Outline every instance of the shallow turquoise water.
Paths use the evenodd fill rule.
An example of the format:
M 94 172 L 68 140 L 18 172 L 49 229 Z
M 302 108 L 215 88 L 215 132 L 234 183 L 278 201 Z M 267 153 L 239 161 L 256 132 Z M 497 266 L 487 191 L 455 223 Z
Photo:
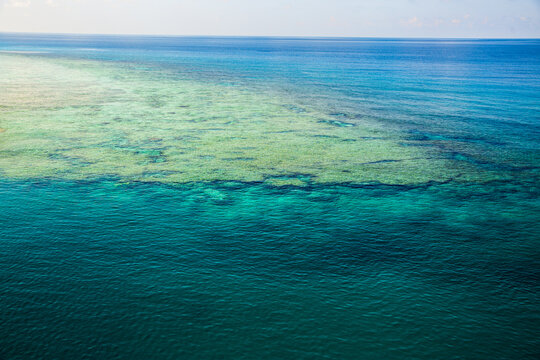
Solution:
M 3 71 L 0 110 L 0 227 L 0 358 L 260 359 L 337 359 L 532 359 L 538 357 L 540 246 L 538 167 L 540 60 L 539 41 L 489 41 L 321 40 L 181 38 L 37 37 L 1 35 L 0 51 L 43 51 L 39 54 L 0 54 Z M 77 92 L 71 99 L 66 89 Z

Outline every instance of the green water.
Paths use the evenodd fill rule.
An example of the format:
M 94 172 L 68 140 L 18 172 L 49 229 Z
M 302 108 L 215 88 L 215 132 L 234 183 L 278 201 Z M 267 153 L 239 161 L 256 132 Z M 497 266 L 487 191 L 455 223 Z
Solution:
M 538 183 L 540 91 L 539 41 L 434 41 L 414 40 L 84 37 L 0 34 L 0 355 L 0 359 L 533 359 L 539 358 L 540 208 Z
M 498 184 L 491 187 L 446 185 L 409 189 L 376 186 L 365 188 L 331 186 L 307 188 L 279 188 L 236 183 L 192 186 L 120 185 L 116 182 L 78 183 L 2 183 L 1 191 L 8 229 L 25 231 L 4 231 L 8 244 L 3 253 L 0 274 L 10 296 L 2 297 L 0 314 L 3 321 L 2 354 L 8 358 L 119 358 L 364 358 L 368 359 L 437 358 L 533 358 L 538 345 L 537 328 L 539 317 L 536 269 L 538 236 L 537 203 L 530 192 L 515 196 L 516 187 Z

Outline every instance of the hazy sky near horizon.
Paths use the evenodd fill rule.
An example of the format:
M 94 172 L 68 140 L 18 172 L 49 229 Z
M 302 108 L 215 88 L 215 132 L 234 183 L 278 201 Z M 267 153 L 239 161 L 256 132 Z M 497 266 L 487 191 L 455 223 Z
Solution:
M 197 35 L 340 36 L 377 37 L 494 37 L 498 38 L 527 37 L 540 38 L 540 0 L 323 0 L 0 0 L 0 32 L 43 32 L 66 33 Z

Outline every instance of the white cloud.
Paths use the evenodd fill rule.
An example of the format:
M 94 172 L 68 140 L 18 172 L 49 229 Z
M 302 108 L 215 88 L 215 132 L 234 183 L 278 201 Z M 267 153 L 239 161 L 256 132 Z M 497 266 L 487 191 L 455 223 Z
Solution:
M 26 8 L 30 6 L 31 4 L 30 0 L 6 0 L 4 3 L 5 8 L 6 7 L 17 8 Z
M 407 26 L 416 27 L 421 27 L 423 26 L 423 22 L 416 16 L 410 18 L 403 23 Z

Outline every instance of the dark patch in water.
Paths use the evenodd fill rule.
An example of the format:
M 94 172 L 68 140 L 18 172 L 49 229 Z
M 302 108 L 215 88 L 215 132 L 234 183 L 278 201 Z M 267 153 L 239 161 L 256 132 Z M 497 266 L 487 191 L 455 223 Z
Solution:
M 331 135 L 320 135 L 316 134 L 318 135 L 312 135 L 312 137 L 323 138 L 332 138 L 336 139 L 340 138 L 339 136 Z
M 416 130 L 412 130 L 408 132 L 412 135 L 410 140 L 423 141 L 451 141 L 460 142 L 477 143 L 490 145 L 497 146 L 501 146 L 506 145 L 502 142 L 490 140 L 474 137 L 467 137 L 451 136 L 439 134 L 435 134 L 427 132 L 423 132 Z
M 173 138 L 176 140 L 200 140 L 200 137 L 196 136 L 186 135 L 182 135 L 184 136 L 179 136 Z
M 201 159 L 208 160 L 215 159 L 215 156 L 213 155 L 199 155 L 201 156 L 197 156 Z
M 70 165 L 75 166 L 88 166 L 94 163 L 77 157 L 74 157 L 66 155 L 59 153 L 53 153 L 48 155 L 49 158 L 53 160 L 59 160 L 68 162 Z
M 143 155 L 147 158 L 148 158 L 150 163 L 159 163 L 166 162 L 166 157 L 163 153 L 163 149 L 137 149 L 133 152 L 138 155 Z
M 374 161 L 370 162 L 362 163 L 363 164 L 375 164 L 386 163 L 401 162 L 405 160 L 389 159 L 385 159 L 383 160 Z
M 351 119 L 353 119 L 357 117 L 354 115 L 341 112 L 333 112 L 335 113 L 331 113 L 328 115 L 335 117 Z
M 285 108 L 292 111 L 296 113 L 306 113 L 306 110 L 303 108 L 299 106 L 295 105 L 284 105 L 284 109 Z
M 455 151 L 450 153 L 450 158 L 459 161 L 467 162 L 476 166 L 492 170 L 511 171 L 524 171 L 540 169 L 540 167 L 536 166 L 515 166 L 499 163 L 499 164 L 491 162 L 485 161 L 480 160 L 468 155 Z
M 244 161 L 251 161 L 256 160 L 256 158 L 250 157 L 237 157 L 235 158 L 223 158 L 223 160 L 230 161 L 239 161 L 237 160 Z
M 326 123 L 334 126 L 341 127 L 352 127 L 356 125 L 348 122 L 347 122 L 335 120 L 321 120 L 318 122 L 322 123 Z
M 153 95 L 155 96 L 149 96 L 146 102 L 146 104 L 153 108 L 159 108 L 163 107 L 166 103 L 161 96 Z

